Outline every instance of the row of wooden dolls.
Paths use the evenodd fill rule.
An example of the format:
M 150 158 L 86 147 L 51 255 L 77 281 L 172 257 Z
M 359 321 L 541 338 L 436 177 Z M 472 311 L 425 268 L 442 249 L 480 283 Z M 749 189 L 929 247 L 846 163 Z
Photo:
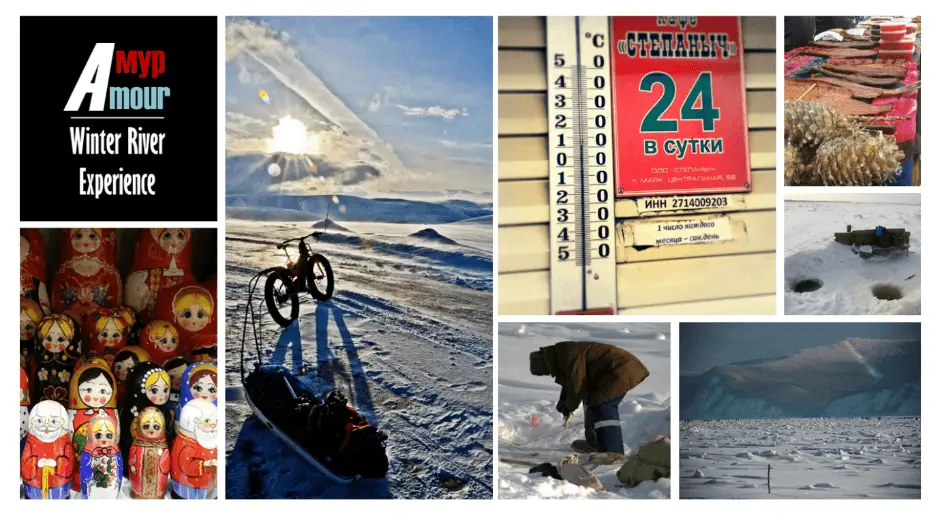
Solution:
M 69 384 L 81 356 L 101 356 L 107 361 L 117 379 L 119 400 L 127 377 L 133 367 L 143 361 L 151 361 L 171 371 L 182 370 L 186 363 L 198 361 L 215 362 L 217 353 L 215 326 L 197 336 L 181 337 L 173 323 L 162 320 L 151 320 L 140 329 L 136 328 L 136 313 L 131 307 L 121 306 L 113 309 L 101 308 L 89 313 L 81 329 L 78 321 L 70 314 L 51 314 L 44 316 L 36 302 L 21 296 L 20 309 L 21 339 L 20 366 L 26 370 L 31 382 L 30 395 L 34 402 L 49 398 L 68 406 Z
M 72 490 L 80 498 L 118 498 L 124 478 L 130 481 L 130 497 L 140 499 L 164 499 L 168 486 L 174 498 L 197 499 L 215 498 L 217 458 L 217 366 L 206 362 L 176 362 L 169 371 L 147 360 L 136 363 L 127 376 L 124 396 L 118 404 L 119 385 L 106 358 L 98 356 L 86 356 L 81 359 L 70 382 L 68 409 L 56 400 L 44 398 L 30 407 L 29 377 L 21 367 L 21 478 L 25 495 L 29 499 L 68 499 Z
M 127 305 L 134 309 L 141 323 L 159 319 L 174 323 L 182 336 L 196 335 L 214 321 L 215 313 L 212 296 L 216 293 L 214 279 L 202 285 L 196 283 L 191 266 L 192 249 L 191 230 L 183 228 L 153 228 L 139 230 L 129 274 L 123 284 L 117 265 L 118 232 L 113 228 L 73 228 L 57 230 L 60 235 L 57 267 L 53 272 L 52 280 L 47 280 L 47 253 L 43 233 L 36 229 L 21 229 L 20 295 L 37 303 L 43 314 L 67 313 L 81 320 L 98 309 Z

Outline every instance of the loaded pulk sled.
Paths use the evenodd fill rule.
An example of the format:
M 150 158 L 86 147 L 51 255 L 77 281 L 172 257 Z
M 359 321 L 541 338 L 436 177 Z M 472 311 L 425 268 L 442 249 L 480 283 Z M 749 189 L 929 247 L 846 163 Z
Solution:
M 253 296 L 259 281 L 272 273 L 276 267 L 258 272 L 250 281 L 245 313 L 240 355 L 240 376 L 247 402 L 256 416 L 298 454 L 331 480 L 345 485 L 360 478 L 384 478 L 389 466 L 385 444 L 387 435 L 361 416 L 348 402 L 340 391 L 334 390 L 321 399 L 310 392 L 300 380 L 285 367 L 265 363 L 262 357 L 260 324 L 257 324 L 257 315 L 264 316 L 261 303 L 253 310 Z M 252 370 L 247 376 L 245 370 L 245 355 L 246 337 L 250 327 L 257 357 L 252 364 Z

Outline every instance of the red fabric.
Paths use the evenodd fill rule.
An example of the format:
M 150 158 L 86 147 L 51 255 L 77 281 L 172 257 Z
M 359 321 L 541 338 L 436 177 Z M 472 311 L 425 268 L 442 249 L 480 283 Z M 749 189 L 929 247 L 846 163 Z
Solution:
M 208 449 L 203 447 L 194 439 L 183 433 L 178 433 L 173 443 L 171 459 L 171 478 L 184 485 L 195 488 L 209 488 L 215 479 L 216 466 L 206 466 L 205 461 L 217 461 L 217 449 Z
M 57 462 L 53 473 L 49 478 L 48 484 L 50 488 L 60 487 L 69 483 L 76 466 L 74 452 L 68 435 L 63 435 L 51 443 L 45 443 L 36 438 L 33 434 L 29 434 L 21 458 L 20 468 L 23 481 L 29 486 L 37 488 L 42 488 L 42 468 L 37 467 L 40 459 L 53 459 Z
M 896 141 L 900 143 L 915 140 L 917 128 L 916 116 L 917 112 L 917 98 L 918 90 L 895 97 L 878 98 L 871 101 L 872 106 L 878 106 L 890 104 L 894 107 L 891 111 L 883 115 L 883 117 L 900 117 L 911 116 L 908 120 L 880 121 L 876 123 L 885 126 L 891 126 L 895 128 Z M 810 47 L 801 47 L 785 53 L 785 64 L 784 68 L 785 76 L 790 76 L 797 70 L 811 61 L 815 57 L 799 54 Z M 907 69 L 905 77 L 901 83 L 902 87 L 910 85 L 918 81 L 920 77 L 920 73 L 917 63 L 912 60 L 908 60 L 903 63 Z M 829 59 L 829 63 L 841 64 L 848 60 L 840 59 Z

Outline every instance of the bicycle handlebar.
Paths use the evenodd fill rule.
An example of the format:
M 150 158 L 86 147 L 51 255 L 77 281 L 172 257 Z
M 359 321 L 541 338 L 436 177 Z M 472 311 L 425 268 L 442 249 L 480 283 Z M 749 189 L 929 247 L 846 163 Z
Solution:
M 323 233 L 319 231 L 314 231 L 311 233 L 300 237 L 287 239 L 280 243 L 277 247 L 279 249 L 285 248 L 289 243 L 298 241 L 302 241 L 310 237 L 319 238 Z

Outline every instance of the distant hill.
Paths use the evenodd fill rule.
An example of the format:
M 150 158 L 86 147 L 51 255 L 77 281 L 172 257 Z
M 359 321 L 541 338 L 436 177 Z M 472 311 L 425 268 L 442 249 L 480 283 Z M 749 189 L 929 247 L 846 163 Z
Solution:
M 315 223 L 311 226 L 313 229 L 320 230 L 337 231 L 344 232 L 350 232 L 350 230 L 338 224 L 334 221 L 329 218 Z
M 458 245 L 458 243 L 440 234 L 435 230 L 431 228 L 425 228 L 408 236 L 415 238 L 438 243 L 452 245 Z
M 719 366 L 698 375 L 683 374 L 680 378 L 680 418 L 687 419 L 765 418 L 770 417 L 835 417 L 881 415 L 920 415 L 920 342 L 913 340 L 880 340 L 851 338 L 831 345 L 806 349 L 789 356 L 772 360 Z

